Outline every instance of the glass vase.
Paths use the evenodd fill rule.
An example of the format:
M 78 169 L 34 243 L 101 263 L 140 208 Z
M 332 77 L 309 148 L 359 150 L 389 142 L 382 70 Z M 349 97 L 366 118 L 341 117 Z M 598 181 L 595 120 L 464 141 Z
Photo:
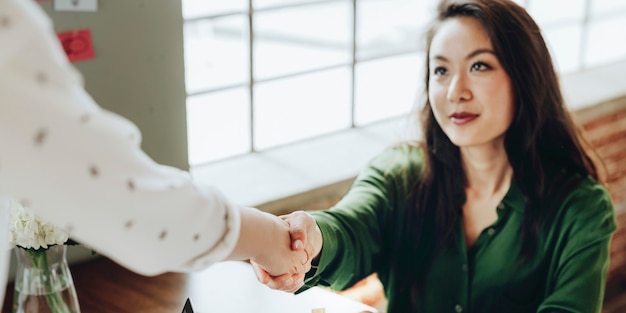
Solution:
M 44 249 L 33 249 L 15 248 L 17 260 L 14 294 L 13 313 L 79 313 L 80 309 L 70 270 L 67 262 L 65 245 L 54 245 Z

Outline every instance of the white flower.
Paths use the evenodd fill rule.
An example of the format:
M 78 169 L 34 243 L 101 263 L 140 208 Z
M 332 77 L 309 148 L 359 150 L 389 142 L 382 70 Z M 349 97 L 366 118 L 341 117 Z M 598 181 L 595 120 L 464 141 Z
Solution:
M 11 201 L 11 206 L 9 212 L 9 221 L 10 243 L 25 248 L 39 249 L 41 248 L 46 249 L 52 245 L 60 245 L 65 243 L 68 239 L 68 234 L 62 230 L 50 224 L 39 221 L 32 212 L 26 210 L 17 201 Z

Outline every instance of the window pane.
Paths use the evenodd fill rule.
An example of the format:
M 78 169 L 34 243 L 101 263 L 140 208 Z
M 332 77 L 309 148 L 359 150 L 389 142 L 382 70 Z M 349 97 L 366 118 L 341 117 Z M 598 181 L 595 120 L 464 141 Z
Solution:
M 423 74 L 424 54 L 420 53 L 370 61 L 365 63 L 359 63 L 356 69 L 356 91 L 355 96 L 356 104 L 355 121 L 358 126 L 407 113 L 414 107 L 418 93 L 423 91 Z
M 250 126 L 249 95 L 247 87 L 196 96 L 188 97 L 187 104 L 187 115 L 189 158 L 190 165 L 195 165 L 235 155 L 249 152 L 250 140 Z
M 253 0 L 253 7 L 256 9 L 261 9 L 271 7 L 299 4 L 306 3 L 320 2 L 329 1 L 327 0 Z M 346 1 L 344 0 L 334 0 L 337 1 Z
M 298 140 L 350 127 L 350 69 L 347 67 L 338 69 L 309 74 L 288 79 L 256 84 L 255 89 L 255 120 L 254 127 L 255 133 L 256 149 L 260 150 Z
M 226 17 L 185 23 L 184 30 L 184 43 L 186 87 L 188 92 L 191 93 L 208 89 L 242 83 L 248 83 L 249 71 L 247 20 L 244 15 Z
M 527 7 L 528 11 L 538 24 L 542 28 L 558 22 L 569 21 L 582 21 L 584 17 L 585 7 L 585 0 L 529 0 Z
M 254 67 L 256 80 L 342 63 L 346 63 L 351 61 L 350 43 L 351 33 L 350 3 L 345 1 L 334 3 L 328 3 L 277 10 L 260 12 L 255 14 L 254 23 L 255 30 L 254 37 Z
M 626 40 L 620 40 L 617 38 L 624 38 L 623 32 L 626 28 L 626 18 L 622 17 L 594 21 L 589 25 L 588 34 L 588 39 L 586 47 L 585 66 L 590 67 L 610 63 L 621 60 L 626 60 Z
M 581 47 L 582 25 L 570 25 L 572 26 L 561 27 L 550 29 L 544 29 L 545 39 L 550 50 L 552 58 L 557 70 L 561 73 L 568 73 L 578 70 L 582 64 L 581 55 Z
M 404 51 L 417 50 L 422 44 L 424 26 L 433 18 L 435 2 L 431 0 L 418 1 L 412 0 L 372 0 L 358 2 L 357 11 L 357 59 L 374 57 L 380 55 L 387 55 L 396 51 Z
M 591 4 L 591 10 L 592 16 L 609 13 L 613 13 L 626 10 L 626 0 L 593 0 Z
M 184 19 L 198 17 L 216 15 L 235 12 L 247 12 L 248 8 L 248 0 L 233 0 L 223 1 L 207 0 L 182 0 L 182 10 Z

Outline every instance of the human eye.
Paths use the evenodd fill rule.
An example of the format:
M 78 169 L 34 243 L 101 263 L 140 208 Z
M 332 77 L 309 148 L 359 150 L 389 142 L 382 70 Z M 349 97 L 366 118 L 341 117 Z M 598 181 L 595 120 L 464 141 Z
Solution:
M 436 66 L 433 70 L 433 74 L 436 76 L 441 76 L 446 74 L 448 70 L 441 66 Z
M 483 62 L 479 62 L 473 63 L 471 67 L 471 70 L 474 71 L 483 71 L 491 69 L 491 66 Z

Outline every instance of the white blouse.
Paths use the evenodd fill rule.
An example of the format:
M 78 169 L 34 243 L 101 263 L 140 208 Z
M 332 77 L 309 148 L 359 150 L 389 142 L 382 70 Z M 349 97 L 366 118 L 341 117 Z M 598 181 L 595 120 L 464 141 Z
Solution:
M 53 30 L 50 19 L 33 0 L 0 0 L 0 194 L 14 198 L 36 213 L 38 217 L 65 229 L 72 238 L 87 245 L 133 271 L 146 275 L 154 275 L 169 271 L 188 271 L 198 269 L 227 258 L 238 239 L 240 223 L 238 210 L 215 190 L 195 185 L 188 172 L 155 163 L 140 148 L 141 135 L 136 126 L 124 118 L 99 107 L 83 88 L 81 76 L 68 61 Z M 4 288 L 8 250 L 6 237 L 2 235 L 0 245 L 0 289 Z M 0 232 L 7 234 L 6 218 L 0 207 Z

